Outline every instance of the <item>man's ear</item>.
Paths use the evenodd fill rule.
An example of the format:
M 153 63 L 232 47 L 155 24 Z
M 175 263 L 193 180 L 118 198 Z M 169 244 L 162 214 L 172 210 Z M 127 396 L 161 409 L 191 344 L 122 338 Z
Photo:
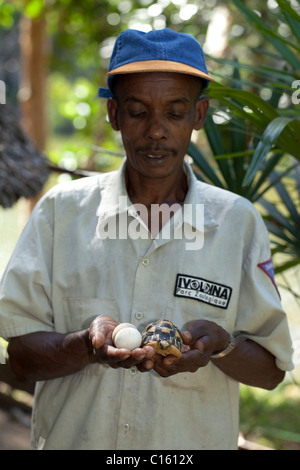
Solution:
M 196 106 L 195 123 L 194 128 L 195 130 L 199 130 L 204 126 L 206 118 L 208 113 L 209 105 L 209 99 L 206 97 L 202 97 L 197 100 Z
M 118 116 L 118 106 L 117 101 L 113 98 L 109 98 L 107 102 L 107 108 L 109 120 L 112 127 L 115 131 L 119 131 Z

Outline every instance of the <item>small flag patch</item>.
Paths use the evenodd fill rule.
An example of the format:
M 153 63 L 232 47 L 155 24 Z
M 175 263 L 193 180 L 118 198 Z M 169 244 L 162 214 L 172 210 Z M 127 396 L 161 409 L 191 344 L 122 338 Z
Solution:
M 280 293 L 279 293 L 277 285 L 275 281 L 275 273 L 273 265 L 272 258 L 270 258 L 270 259 L 262 263 L 259 263 L 258 266 L 260 268 L 266 273 L 271 280 L 277 291 L 280 298 Z

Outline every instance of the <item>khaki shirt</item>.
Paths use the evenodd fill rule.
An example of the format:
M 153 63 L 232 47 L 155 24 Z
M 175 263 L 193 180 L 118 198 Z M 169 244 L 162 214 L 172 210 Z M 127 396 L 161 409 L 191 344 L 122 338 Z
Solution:
M 41 330 L 65 333 L 86 328 L 94 317 L 101 314 L 110 315 L 120 322 L 132 322 L 140 331 L 151 321 L 163 318 L 171 320 L 181 329 L 199 318 L 214 321 L 234 335 L 252 339 L 275 355 L 277 366 L 283 370 L 292 370 L 292 348 L 287 322 L 272 275 L 268 234 L 261 218 L 251 203 L 237 195 L 197 181 L 188 163 L 184 163 L 189 185 L 183 212 L 177 211 L 170 221 L 170 237 L 150 239 L 127 195 L 124 180 L 125 161 L 119 171 L 83 179 L 54 187 L 37 205 L 23 232 L 3 277 L 0 294 L 0 336 L 11 337 Z M 194 373 L 181 373 L 164 379 L 153 371 L 141 373 L 136 369 L 113 369 L 105 365 L 93 364 L 78 373 L 62 378 L 37 383 L 32 423 L 32 448 L 52 449 L 236 449 L 239 429 L 239 399 L 238 382 L 228 377 L 211 362 Z M 184 208 L 197 208 L 203 219 L 194 213 Z M 130 236 L 124 236 L 124 227 L 130 227 Z M 190 238 L 193 227 L 195 240 Z M 114 227 L 119 237 L 113 237 Z

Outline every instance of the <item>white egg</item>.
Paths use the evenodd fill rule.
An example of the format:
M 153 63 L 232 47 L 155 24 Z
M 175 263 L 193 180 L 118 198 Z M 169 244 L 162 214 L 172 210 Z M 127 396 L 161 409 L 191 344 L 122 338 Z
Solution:
M 124 326 L 123 328 L 119 328 L 119 329 L 114 336 L 113 334 L 113 339 L 114 345 L 118 348 L 126 348 L 132 350 L 136 348 L 140 347 L 142 339 L 140 332 L 132 325 L 130 326 Z
M 127 327 L 136 329 L 136 328 L 133 324 L 129 323 L 121 323 L 117 325 L 113 331 L 112 336 L 112 340 L 114 344 L 114 339 L 117 333 L 122 329 L 127 328 Z

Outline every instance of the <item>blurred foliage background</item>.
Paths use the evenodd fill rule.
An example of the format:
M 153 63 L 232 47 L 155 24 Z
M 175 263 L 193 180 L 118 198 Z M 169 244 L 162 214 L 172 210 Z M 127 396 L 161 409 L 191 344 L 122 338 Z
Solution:
M 106 84 L 106 70 L 116 37 L 126 27 L 147 31 L 167 27 L 194 35 L 204 47 L 209 71 L 216 80 L 207 91 L 210 101 L 210 113 L 203 131 L 194 135 L 188 152 L 199 179 L 235 192 L 251 200 L 262 214 L 269 230 L 277 283 L 288 307 L 295 347 L 296 364 L 300 362 L 299 300 L 300 226 L 299 206 L 300 192 L 300 0 L 253 0 L 249 2 L 210 0 L 87 0 L 80 2 L 73 0 L 0 0 L 0 79 L 6 84 L 6 99 L 18 111 L 22 127 L 40 152 L 46 155 L 52 167 L 51 175 L 43 190 L 66 179 L 78 177 L 77 172 L 109 171 L 120 166 L 123 150 L 119 134 L 112 131 L 106 117 L 106 102 L 97 98 L 98 87 Z M 285 384 L 276 391 L 266 393 L 241 386 L 241 428 L 244 433 L 274 448 L 300 448 L 300 395 L 296 370 Z M 0 273 L 15 242 L 20 229 L 14 206 L 9 210 L 0 210 L 2 262 Z M 26 200 L 28 214 L 39 195 Z M 22 217 L 26 219 L 24 201 L 20 201 Z

